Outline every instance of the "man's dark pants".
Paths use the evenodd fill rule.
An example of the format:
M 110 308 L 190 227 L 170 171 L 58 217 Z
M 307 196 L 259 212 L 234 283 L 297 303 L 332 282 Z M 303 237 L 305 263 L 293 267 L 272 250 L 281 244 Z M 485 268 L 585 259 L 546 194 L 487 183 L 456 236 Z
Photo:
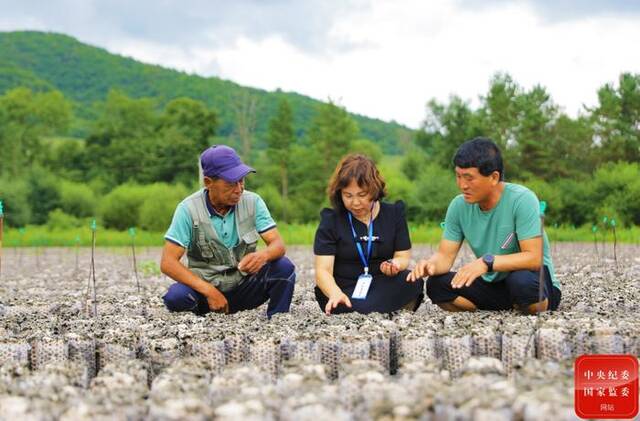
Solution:
M 268 300 L 267 314 L 270 318 L 274 313 L 288 312 L 290 306 L 295 284 L 295 265 L 286 257 L 282 257 L 264 265 L 258 273 L 249 276 L 238 286 L 234 289 L 223 293 L 229 304 L 229 313 L 252 309 L 261 305 Z M 210 312 L 206 297 L 193 289 L 181 283 L 174 283 L 163 297 L 166 307 L 171 311 L 191 311 L 200 315 Z
M 427 279 L 426 290 L 428 296 L 434 304 L 451 303 L 456 297 L 461 296 L 472 302 L 479 310 L 505 310 L 512 309 L 514 304 L 524 310 L 530 305 L 539 302 L 539 271 L 520 270 L 511 272 L 507 277 L 500 281 L 494 282 L 486 282 L 480 276 L 470 286 L 455 289 L 451 286 L 451 282 L 456 272 L 450 272 L 442 275 L 432 276 Z M 551 277 L 548 269 L 545 265 L 544 278 L 543 299 L 549 299 L 548 310 L 556 310 L 561 300 L 561 291 L 552 285 Z

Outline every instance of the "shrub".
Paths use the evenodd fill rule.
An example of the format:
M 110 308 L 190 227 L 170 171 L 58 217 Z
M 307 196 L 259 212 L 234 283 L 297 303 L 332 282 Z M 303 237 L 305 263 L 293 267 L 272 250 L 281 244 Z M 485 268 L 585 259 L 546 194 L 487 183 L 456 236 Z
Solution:
M 96 205 L 96 196 L 88 185 L 67 181 L 61 182 L 60 193 L 60 208 L 64 213 L 81 218 L 90 217 L 94 216 Z
M 138 226 L 140 208 L 146 199 L 144 187 L 139 185 L 127 183 L 119 186 L 104 197 L 100 206 L 100 213 L 104 227 L 124 230 L 133 226 Z
M 76 217 L 68 214 L 59 208 L 54 210 L 49 213 L 48 218 L 47 227 L 51 230 L 66 230 L 79 227 L 82 225 L 82 221 Z
M 595 218 L 595 204 L 593 198 L 593 184 L 585 180 L 584 181 L 569 179 L 562 179 L 554 182 L 562 197 L 562 204 L 559 217 L 561 223 L 567 223 L 576 226 L 580 226 L 593 223 Z
M 357 153 L 365 155 L 372 159 L 376 163 L 380 163 L 383 155 L 382 149 L 375 143 L 367 139 L 359 139 L 351 142 L 349 150 L 350 153 Z
M 540 201 L 545 201 L 547 204 L 547 209 L 545 215 L 545 224 L 562 223 L 561 218 L 563 206 L 563 196 L 558 187 L 541 179 L 531 179 L 520 184 L 524 185 L 534 192 Z
M 453 172 L 442 168 L 434 164 L 431 164 L 423 168 L 416 182 L 416 188 L 409 203 L 409 219 L 421 223 L 428 221 L 440 221 L 444 220 L 448 206 L 451 201 L 459 192 L 455 182 L 455 178 Z
M 32 212 L 31 223 L 39 225 L 46 224 L 49 212 L 60 207 L 60 189 L 59 180 L 50 172 L 39 167 L 35 167 L 32 171 L 29 177 L 31 188 L 29 191 L 28 199 L 32 207 Z
M 627 163 L 621 162 L 616 164 L 610 163 L 601 166 L 595 173 L 593 182 L 594 190 L 594 194 L 593 201 L 598 204 L 597 217 L 601 219 L 603 215 L 614 217 L 621 223 L 626 224 L 630 224 L 640 219 L 638 215 L 640 210 L 640 188 L 638 185 L 638 179 L 640 179 L 640 166 L 636 163 Z
M 162 183 L 157 183 L 143 187 L 143 194 L 144 198 L 139 210 L 139 218 L 137 224 L 133 224 L 128 226 L 138 226 L 146 230 L 156 232 L 162 232 L 167 230 L 171 222 L 174 211 L 179 202 L 186 198 L 189 193 L 183 185 L 176 185 L 174 186 Z
M 5 176 L 0 179 L 0 200 L 2 200 L 4 209 L 4 217 L 6 225 L 12 227 L 22 227 L 26 225 L 30 222 L 32 211 L 29 201 L 29 185 L 25 180 L 19 179 L 18 180 Z
M 279 219 L 283 218 L 284 202 L 282 198 L 280 193 L 274 185 L 265 185 L 259 189 L 255 192 L 260 195 L 265 202 L 273 218 L 276 222 L 280 222 Z M 290 214 L 286 216 L 290 221 Z
M 411 196 L 415 188 L 411 181 L 406 176 L 402 171 L 390 165 L 381 164 L 383 165 L 379 165 L 379 170 L 386 182 L 388 195 L 386 199 L 388 202 L 392 203 L 398 200 L 403 200 L 407 205 L 407 201 L 411 200 Z

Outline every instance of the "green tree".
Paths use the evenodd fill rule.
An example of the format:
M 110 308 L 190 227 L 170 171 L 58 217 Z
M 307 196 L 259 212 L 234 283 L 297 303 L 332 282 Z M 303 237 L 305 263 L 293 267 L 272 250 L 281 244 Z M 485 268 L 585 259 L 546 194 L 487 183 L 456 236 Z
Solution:
M 0 161 L 2 165 L 0 172 L 9 174 L 13 176 L 20 176 L 30 167 L 32 163 L 42 158 L 41 151 L 41 137 L 64 132 L 68 127 L 71 116 L 71 106 L 58 91 L 35 93 L 26 88 L 17 88 L 8 92 L 0 98 Z
M 316 148 L 317 158 L 321 163 L 322 172 L 320 175 L 327 179 L 337 164 L 340 158 L 348 152 L 353 141 L 357 138 L 359 130 L 355 122 L 349 115 L 344 108 L 337 105 L 330 100 L 328 103 L 320 105 L 316 116 L 313 121 L 309 132 L 309 136 L 312 145 Z
M 352 142 L 350 147 L 349 152 L 362 154 L 372 159 L 377 164 L 381 162 L 383 155 L 382 148 L 375 143 L 370 140 L 366 139 L 357 139 Z
M 449 203 L 459 192 L 455 182 L 455 177 L 453 171 L 442 168 L 434 164 L 426 165 L 415 183 L 415 189 L 410 200 L 407 201 L 408 208 L 407 212 L 409 219 L 420 222 L 431 221 L 440 221 L 444 220 Z
M 84 141 L 80 139 L 67 138 L 63 139 L 56 139 L 48 144 L 45 152 L 46 156 L 43 159 L 43 165 L 62 178 L 77 182 L 85 182 L 88 173 L 93 164 L 92 158 L 87 155 Z
M 451 168 L 454 155 L 459 146 L 466 141 L 477 136 L 485 135 L 479 115 L 471 109 L 468 103 L 456 96 L 452 96 L 448 104 L 441 104 L 432 99 L 427 106 L 427 116 L 416 136 L 416 144 L 423 148 L 432 162 L 436 163 L 443 167 Z
M 55 209 L 60 207 L 60 184 L 58 179 L 48 171 L 40 167 L 34 167 L 29 174 L 29 183 L 31 187 L 28 196 L 32 211 L 31 223 L 38 224 L 46 224 L 49 213 Z
M 515 130 L 517 126 L 519 110 L 516 104 L 516 98 L 522 94 L 522 88 L 507 74 L 497 73 L 491 80 L 488 94 L 484 97 L 481 97 L 481 104 L 480 112 L 483 124 L 487 131 L 486 135 L 495 141 L 502 151 L 506 152 L 509 146 L 515 142 Z
M 161 182 L 172 183 L 181 183 L 185 185 L 190 185 L 198 179 L 199 155 L 206 148 L 196 148 L 193 140 L 185 135 L 184 131 L 176 127 L 166 127 L 156 135 L 155 139 L 145 139 L 142 144 L 148 143 L 153 149 L 146 151 L 145 167 L 141 169 L 142 173 L 137 179 L 145 183 Z
M 28 180 L 24 178 L 16 179 L 7 175 L 0 175 L 0 198 L 3 202 L 4 208 L 4 216 L 6 224 L 11 227 L 22 227 L 30 223 L 32 212 L 30 198 L 30 188 Z
M 586 180 L 562 179 L 557 179 L 554 184 L 560 192 L 562 199 L 562 205 L 559 214 L 559 222 L 580 226 L 588 223 L 592 223 L 595 219 L 596 205 L 594 201 L 594 184 Z
M 636 162 L 640 161 L 640 75 L 634 75 L 627 73 L 622 73 L 619 79 L 619 83 L 616 88 L 611 84 L 607 84 L 598 90 L 598 96 L 599 104 L 592 113 L 592 120 L 594 129 L 600 145 L 600 156 L 602 162 L 611 161 L 623 161 Z
M 95 194 L 86 184 L 67 181 L 62 181 L 60 184 L 60 209 L 66 214 L 80 218 L 84 218 L 94 216 L 97 202 Z
M 320 208 L 324 205 L 328 205 L 328 200 L 326 197 L 326 188 L 329 180 L 328 176 L 323 175 L 323 165 L 315 147 L 304 147 L 297 145 L 292 146 L 291 162 L 296 163 L 289 168 L 290 180 L 290 208 L 289 216 L 292 221 L 301 222 L 317 221 Z
M 595 172 L 593 180 L 594 188 L 594 192 L 592 200 L 599 205 L 601 209 L 613 210 L 622 218 L 621 222 L 628 224 L 638 220 L 638 213 L 640 210 L 640 194 L 638 194 L 638 184 L 637 182 L 640 178 L 640 165 L 636 163 L 618 162 L 620 163 L 608 163 L 603 165 Z
M 593 140 L 594 134 L 588 118 L 583 116 L 573 119 L 561 113 L 551 130 L 551 135 L 554 141 L 552 159 L 554 163 L 548 178 L 557 179 L 563 179 L 570 178 L 579 179 L 593 173 L 596 167 L 597 161 L 596 149 L 594 147 Z
M 160 125 L 161 129 L 168 128 L 174 128 L 180 131 L 192 143 L 195 156 L 211 145 L 211 138 L 215 135 L 218 124 L 217 114 L 213 111 L 208 109 L 204 102 L 188 98 L 178 98 L 169 102 L 165 107 L 164 112 L 160 120 Z
M 102 112 L 86 142 L 87 155 L 91 157 L 93 164 L 90 174 L 91 177 L 100 176 L 113 186 L 129 181 L 149 181 L 157 163 L 153 159 L 159 146 L 156 131 L 158 120 L 154 107 L 154 102 L 150 99 L 133 99 L 118 91 L 114 90 L 109 92 L 106 100 L 101 107 Z
M 427 155 L 422 149 L 415 147 L 409 148 L 409 149 L 403 158 L 401 164 L 401 169 L 403 173 L 410 181 L 414 181 L 418 179 L 423 168 L 429 161 Z
M 489 90 L 486 96 L 480 98 L 481 104 L 478 113 L 485 131 L 483 135 L 494 140 L 501 150 L 506 174 L 514 174 L 517 166 L 516 157 L 517 130 L 519 123 L 519 111 L 516 99 L 523 94 L 522 88 L 507 74 L 497 73 L 491 80 Z
M 516 139 L 515 154 L 510 157 L 516 161 L 512 168 L 513 177 L 528 177 L 535 176 L 545 179 L 552 178 L 556 164 L 552 134 L 550 129 L 554 123 L 557 116 L 557 107 L 552 101 L 547 91 L 542 86 L 535 86 L 528 92 L 524 93 L 516 98 L 516 103 L 518 110 L 518 125 L 515 133 Z
M 276 114 L 270 121 L 267 142 L 268 147 L 267 154 L 271 162 L 277 165 L 279 172 L 279 188 L 281 196 L 282 208 L 282 220 L 289 221 L 287 209 L 289 200 L 289 180 L 288 167 L 290 166 L 291 148 L 295 141 L 295 135 L 293 125 L 293 113 L 288 101 L 282 98 Z

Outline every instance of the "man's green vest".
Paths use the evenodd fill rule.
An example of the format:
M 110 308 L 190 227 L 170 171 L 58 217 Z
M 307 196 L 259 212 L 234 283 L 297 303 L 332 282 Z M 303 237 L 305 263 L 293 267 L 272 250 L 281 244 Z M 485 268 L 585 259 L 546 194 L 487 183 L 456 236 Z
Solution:
M 234 210 L 239 243 L 232 248 L 228 248 L 219 238 L 212 224 L 205 200 L 206 196 L 205 190 L 200 190 L 187 198 L 185 202 L 192 218 L 192 240 L 187 251 L 189 269 L 204 280 L 211 283 L 220 290 L 225 292 L 233 289 L 244 281 L 246 274 L 237 269 L 237 265 L 245 255 L 255 251 L 259 236 L 255 224 L 256 202 L 257 194 L 245 190 Z

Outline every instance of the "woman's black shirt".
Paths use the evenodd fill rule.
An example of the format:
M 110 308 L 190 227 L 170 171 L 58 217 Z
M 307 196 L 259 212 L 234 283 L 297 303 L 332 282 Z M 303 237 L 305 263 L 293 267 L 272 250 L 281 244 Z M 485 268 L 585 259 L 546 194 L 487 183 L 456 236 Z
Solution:
M 335 256 L 333 275 L 339 287 L 354 284 L 359 275 L 364 272 L 364 268 L 355 245 L 346 210 L 339 212 L 333 209 L 326 208 L 321 211 L 321 220 L 315 235 L 314 250 L 314 255 L 330 255 Z M 405 217 L 403 201 L 399 201 L 394 204 L 381 202 L 379 212 L 373 222 L 373 236 L 372 251 L 369 266 L 369 272 L 372 276 L 381 275 L 380 264 L 387 259 L 391 259 L 396 251 L 402 251 L 411 249 L 411 245 L 407 223 Z M 365 238 L 368 234 L 367 225 L 352 217 L 355 231 L 365 254 L 367 250 L 367 242 Z

